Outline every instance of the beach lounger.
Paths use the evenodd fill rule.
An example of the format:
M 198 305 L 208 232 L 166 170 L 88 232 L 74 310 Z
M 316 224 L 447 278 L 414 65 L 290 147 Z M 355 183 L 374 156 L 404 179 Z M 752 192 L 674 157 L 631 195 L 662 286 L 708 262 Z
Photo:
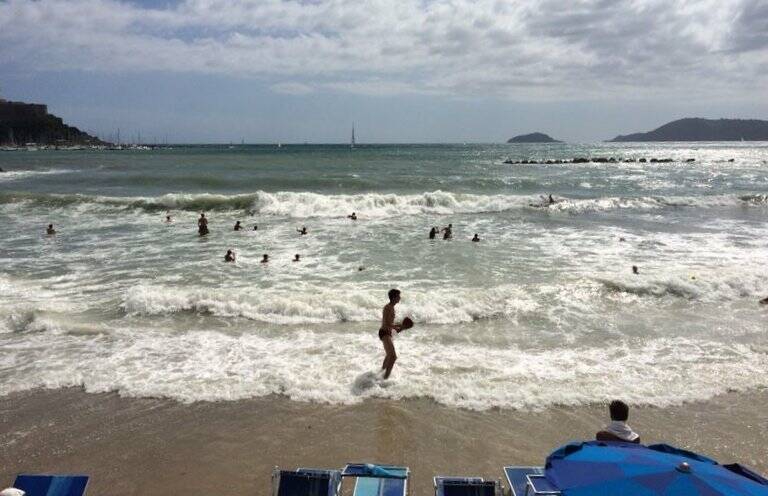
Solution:
M 342 477 L 356 477 L 356 481 L 353 496 L 406 496 L 408 489 L 408 480 L 410 473 L 408 468 L 399 466 L 356 463 L 346 465 L 342 472 Z
M 300 468 L 294 471 L 280 470 L 276 467 L 272 474 L 273 488 L 273 496 L 336 496 L 340 493 L 341 477 L 341 473 L 337 470 L 331 470 L 304 468 Z
M 558 495 L 562 494 L 544 477 L 544 471 L 543 467 L 526 466 L 509 466 L 503 468 L 510 488 L 512 496 L 535 496 Z
M 16 477 L 13 487 L 24 491 L 26 496 L 84 496 L 89 478 L 84 475 L 35 475 L 21 474 Z
M 436 476 L 434 480 L 435 496 L 502 496 L 501 484 L 497 481 L 486 481 L 482 478 L 476 477 L 450 477 Z

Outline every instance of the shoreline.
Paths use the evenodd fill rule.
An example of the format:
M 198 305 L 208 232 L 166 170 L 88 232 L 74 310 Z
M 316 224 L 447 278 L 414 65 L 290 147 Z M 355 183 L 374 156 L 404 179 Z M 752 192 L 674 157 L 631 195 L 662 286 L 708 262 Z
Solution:
M 606 406 L 554 407 L 539 412 L 495 409 L 478 411 L 446 407 L 426 398 L 395 401 L 376 399 L 357 404 L 336 406 L 298 402 L 275 396 L 227 402 L 200 402 L 187 404 L 167 399 L 124 398 L 115 393 L 87 393 L 79 387 L 52 390 L 38 389 L 0 397 L 0 421 L 4 427 L 0 437 L 0 487 L 9 486 L 18 472 L 84 473 L 91 476 L 87 495 L 268 494 L 273 467 L 292 469 L 301 466 L 332 468 L 356 461 L 410 465 L 412 475 L 411 496 L 431 495 L 433 475 L 477 475 L 492 479 L 502 478 L 503 465 L 541 465 L 549 452 L 572 439 L 592 439 L 595 432 L 607 422 Z M 644 444 L 663 442 L 704 454 L 724 463 L 740 462 L 762 473 L 768 472 L 768 421 L 762 413 L 768 405 L 768 390 L 727 394 L 709 400 L 670 407 L 631 407 L 629 423 L 640 434 Z

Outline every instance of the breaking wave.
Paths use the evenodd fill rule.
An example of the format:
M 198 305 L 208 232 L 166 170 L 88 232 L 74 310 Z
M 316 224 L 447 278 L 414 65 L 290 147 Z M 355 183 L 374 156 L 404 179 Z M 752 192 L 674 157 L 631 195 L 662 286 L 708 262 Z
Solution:
M 13 181 L 30 178 L 30 177 L 52 175 L 72 173 L 78 171 L 69 169 L 51 169 L 47 170 L 7 170 L 3 172 L 0 172 L 0 183 Z
M 729 301 L 760 296 L 765 289 L 765 274 L 757 273 L 741 273 L 736 274 L 732 273 L 717 273 L 672 275 L 659 277 L 635 276 L 628 276 L 615 279 L 595 278 L 607 291 L 645 297 L 671 297 L 712 302 L 723 301 Z
M 647 196 L 641 197 L 606 197 L 581 199 L 557 198 L 556 203 L 549 205 L 538 196 L 524 195 L 484 195 L 453 193 L 440 190 L 418 194 L 395 194 L 373 193 L 349 195 L 330 195 L 306 192 L 259 192 L 235 195 L 174 193 L 155 197 L 114 197 L 65 194 L 0 193 L 0 204 L 19 204 L 52 208 L 82 207 L 88 209 L 141 210 L 151 212 L 170 210 L 201 211 L 226 211 L 239 210 L 258 214 L 300 218 L 345 216 L 352 211 L 369 218 L 380 218 L 407 215 L 448 215 L 452 214 L 498 212 L 526 209 L 537 209 L 553 212 L 577 213 L 619 210 L 649 210 L 680 207 L 701 208 L 732 206 L 768 205 L 768 195 L 733 195 L 682 197 Z
M 233 318 L 238 317 L 266 323 L 290 325 L 349 322 L 376 322 L 380 317 L 382 295 L 380 291 L 336 287 L 332 290 L 292 291 L 279 290 L 231 291 L 216 289 L 175 289 L 157 286 L 140 285 L 129 289 L 122 305 L 123 310 L 128 314 L 152 316 L 185 312 Z M 537 305 L 521 287 L 505 286 L 500 288 L 459 290 L 410 291 L 408 301 L 398 312 L 402 315 L 408 315 L 423 324 L 456 324 L 503 317 L 512 318 L 519 313 L 535 309 Z

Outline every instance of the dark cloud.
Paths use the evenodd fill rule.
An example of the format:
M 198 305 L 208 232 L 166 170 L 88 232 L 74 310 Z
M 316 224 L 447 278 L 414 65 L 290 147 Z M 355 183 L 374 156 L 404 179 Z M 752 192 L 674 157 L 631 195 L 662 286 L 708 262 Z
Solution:
M 746 0 L 734 23 L 729 49 L 735 52 L 745 52 L 759 50 L 764 50 L 768 48 L 768 1 L 764 0 Z

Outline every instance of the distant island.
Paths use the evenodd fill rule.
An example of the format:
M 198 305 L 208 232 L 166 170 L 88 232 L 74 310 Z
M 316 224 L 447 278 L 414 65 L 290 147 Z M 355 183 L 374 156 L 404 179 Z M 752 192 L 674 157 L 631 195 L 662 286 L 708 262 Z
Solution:
M 528 134 L 516 136 L 507 140 L 507 143 L 561 143 L 561 141 L 556 140 L 546 134 L 538 132 Z
M 768 120 L 722 119 L 683 118 L 666 124 L 650 132 L 616 136 L 611 142 L 638 142 L 663 141 L 768 141 Z
M 0 99 L 0 145 L 13 146 L 31 143 L 46 145 L 102 145 L 107 144 L 75 127 L 66 125 L 60 117 L 47 113 L 47 105 L 9 101 Z

